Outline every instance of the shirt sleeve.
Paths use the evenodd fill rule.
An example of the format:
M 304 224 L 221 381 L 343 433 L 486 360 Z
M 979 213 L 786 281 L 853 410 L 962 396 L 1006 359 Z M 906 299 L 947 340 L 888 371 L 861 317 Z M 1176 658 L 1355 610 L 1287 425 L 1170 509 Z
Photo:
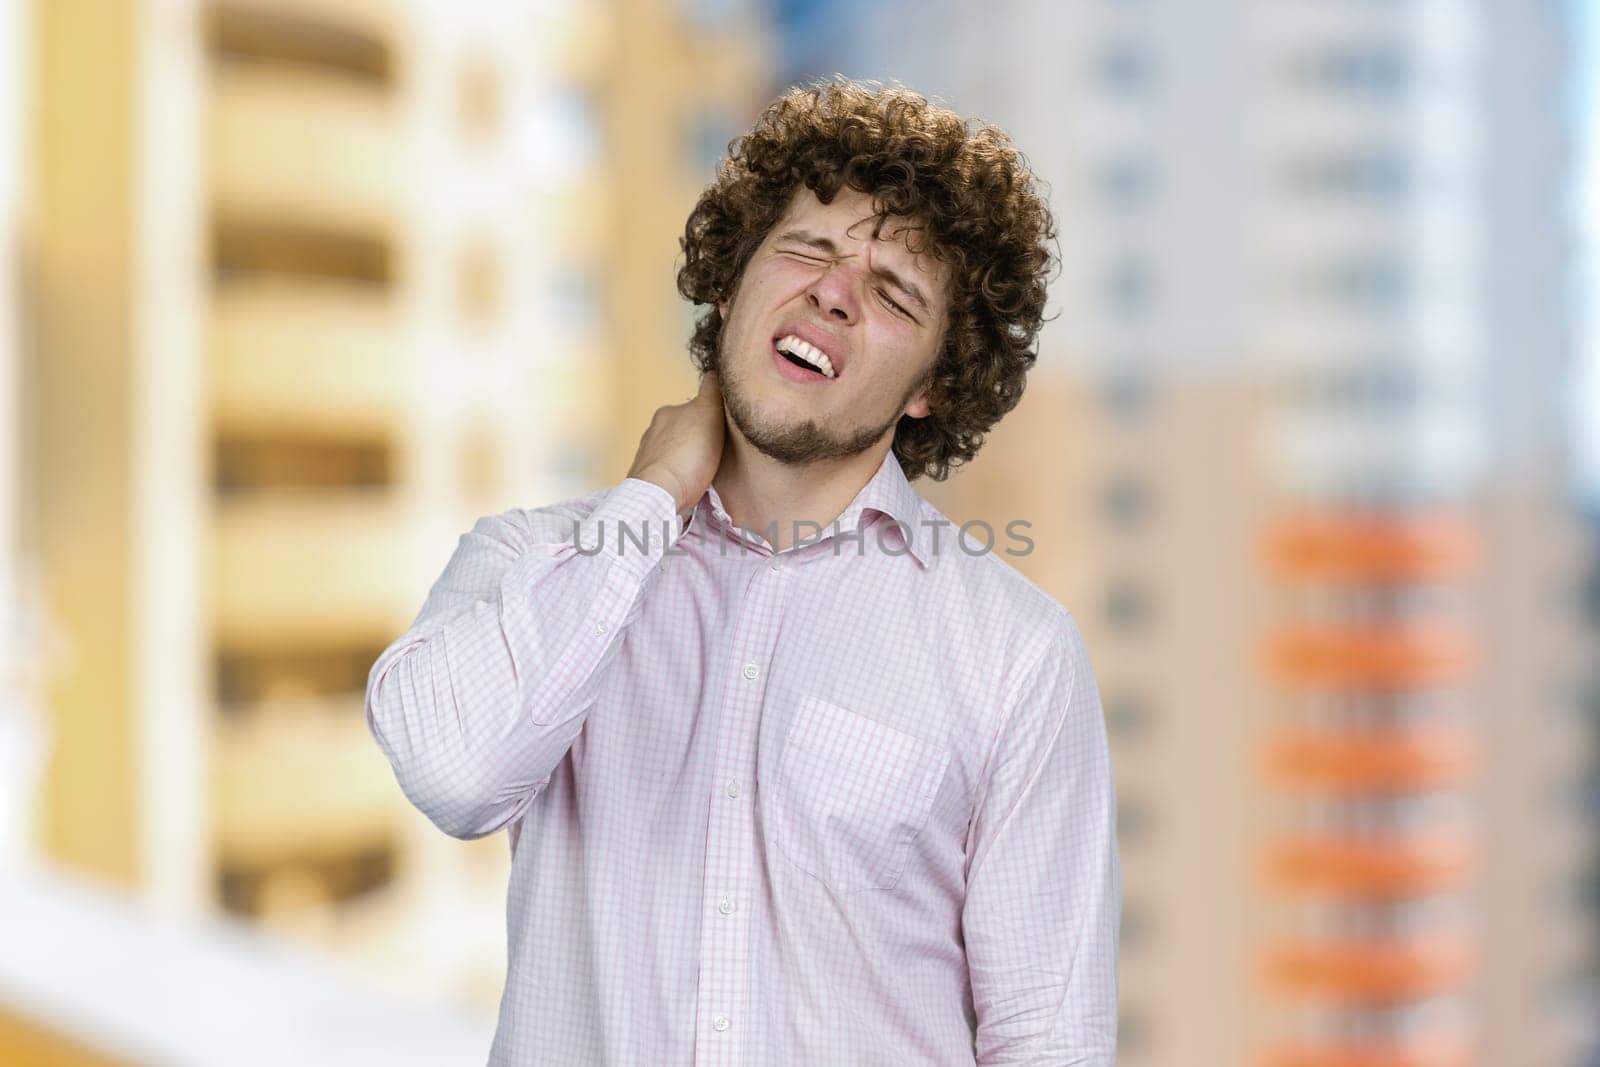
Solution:
M 656 566 L 683 531 L 670 492 L 650 482 L 631 478 L 578 506 L 559 506 L 529 512 L 520 509 L 482 518 L 462 538 L 411 627 L 383 651 L 368 674 L 365 721 L 410 802 L 449 835 L 468 840 L 495 832 L 521 815 L 543 787 L 580 732 L 600 682 L 642 604 L 642 594 Z
M 1116 1059 L 1118 942 L 1121 908 L 1121 876 L 1117 850 L 1115 787 L 1100 700 L 1082 636 L 1069 616 L 1018 682 L 981 781 L 968 843 L 967 893 L 962 917 L 976 1021 L 976 1052 L 979 1065 L 1112 1067 Z

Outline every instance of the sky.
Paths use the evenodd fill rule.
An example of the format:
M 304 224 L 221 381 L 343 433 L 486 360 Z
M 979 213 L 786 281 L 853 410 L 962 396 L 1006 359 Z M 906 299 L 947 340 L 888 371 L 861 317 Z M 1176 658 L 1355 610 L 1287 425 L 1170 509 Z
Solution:
M 1575 291 L 1571 295 L 1578 345 L 1578 385 L 1569 414 L 1575 429 L 1575 457 L 1579 491 L 1594 510 L 1600 510 L 1600 306 L 1600 263 L 1596 263 L 1600 245 L 1600 83 L 1600 62 L 1600 20 L 1592 0 L 1565 0 L 1574 43 L 1570 106 L 1575 137 L 1571 191 L 1577 264 L 1574 276 Z

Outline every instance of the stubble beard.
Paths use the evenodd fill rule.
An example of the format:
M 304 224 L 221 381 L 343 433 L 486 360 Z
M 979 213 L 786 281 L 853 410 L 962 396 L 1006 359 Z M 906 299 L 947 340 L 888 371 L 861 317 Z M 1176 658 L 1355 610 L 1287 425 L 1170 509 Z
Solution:
M 787 465 L 804 465 L 858 455 L 868 450 L 896 425 L 902 416 L 898 413 L 879 426 L 862 428 L 850 434 L 833 433 L 813 419 L 785 424 L 762 418 L 750 401 L 742 379 L 736 374 L 731 375 L 722 342 L 725 337 L 724 323 L 724 337 L 720 337 L 716 362 L 720 385 L 730 419 L 742 435 L 762 454 Z M 901 409 L 924 383 L 918 382 L 902 397 Z

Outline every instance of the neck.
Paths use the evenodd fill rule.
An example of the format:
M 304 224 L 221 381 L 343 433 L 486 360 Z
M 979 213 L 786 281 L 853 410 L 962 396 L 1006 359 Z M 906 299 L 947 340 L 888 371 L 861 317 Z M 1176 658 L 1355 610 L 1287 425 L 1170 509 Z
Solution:
M 726 445 L 720 465 L 712 483 L 733 522 L 765 537 L 776 527 L 775 552 L 793 547 L 797 525 L 811 523 L 825 532 L 878 470 L 893 440 L 888 434 L 883 442 L 857 455 L 799 465 L 781 463 L 758 451 L 729 420 Z M 813 540 L 818 535 L 811 525 L 800 525 L 800 534 Z

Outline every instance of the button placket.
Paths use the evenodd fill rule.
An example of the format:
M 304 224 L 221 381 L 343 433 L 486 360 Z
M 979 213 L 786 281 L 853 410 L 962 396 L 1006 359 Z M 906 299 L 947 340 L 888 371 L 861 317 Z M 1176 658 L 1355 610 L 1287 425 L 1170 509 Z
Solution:
M 712 1064 L 739 1062 L 750 1053 L 748 1043 L 756 1040 L 745 1027 L 743 1034 L 727 1033 L 733 1020 L 749 1013 L 752 924 L 757 910 L 751 903 L 752 872 L 760 862 L 761 846 L 755 823 L 754 791 L 745 787 L 756 782 L 756 751 L 772 657 L 790 584 L 784 566 L 772 571 L 760 564 L 751 572 L 736 616 L 729 620 L 719 714 L 710 788 L 724 793 L 725 802 L 712 804 L 707 825 L 703 906 L 715 912 L 701 928 L 698 991 L 697 1061 Z
M 758 909 L 752 896 L 753 871 L 760 862 L 762 847 L 755 823 L 755 756 L 774 649 L 790 584 L 784 578 L 785 565 L 768 572 L 769 558 L 747 573 L 748 583 L 729 631 L 731 639 L 721 668 L 722 707 L 718 711 L 717 742 L 709 795 L 722 792 L 726 802 L 712 805 L 706 834 L 706 887 L 701 905 L 713 913 L 701 927 L 697 1063 L 728 1064 L 750 1055 L 749 1043 L 758 1037 L 730 1029 L 734 1019 L 750 1012 L 751 927 Z

